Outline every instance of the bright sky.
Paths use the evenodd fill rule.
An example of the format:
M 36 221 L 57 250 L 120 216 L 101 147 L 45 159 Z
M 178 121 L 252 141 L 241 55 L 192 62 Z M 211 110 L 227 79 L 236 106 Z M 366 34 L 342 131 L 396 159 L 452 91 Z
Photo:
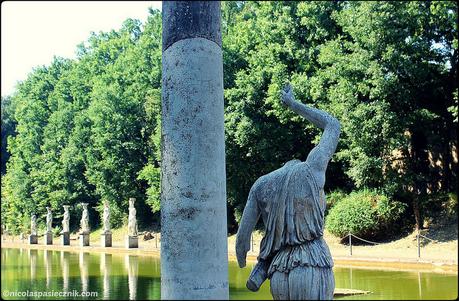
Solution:
M 57 2 L 51 1 L 3 1 L 1 5 L 1 96 L 12 94 L 17 81 L 25 80 L 33 67 L 50 64 L 54 56 L 59 56 L 67 58 L 75 58 L 76 45 L 88 39 L 90 32 L 109 31 L 113 29 L 118 30 L 127 18 L 140 19 L 144 24 L 147 19 L 149 7 L 161 9 L 161 1 L 85 1 L 79 2 L 61 1 Z

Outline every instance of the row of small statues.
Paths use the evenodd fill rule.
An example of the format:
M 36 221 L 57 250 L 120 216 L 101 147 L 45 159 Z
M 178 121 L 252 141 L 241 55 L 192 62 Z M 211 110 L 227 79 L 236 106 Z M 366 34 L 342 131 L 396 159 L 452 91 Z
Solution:
M 138 248 L 138 229 L 136 215 L 136 210 L 134 206 L 135 198 L 129 198 L 128 235 L 126 245 L 129 248 Z M 89 236 L 90 232 L 88 208 L 88 203 L 81 203 L 83 210 L 80 222 L 80 246 L 89 246 Z M 103 222 L 103 230 L 101 240 L 103 247 L 112 247 L 112 242 L 110 222 L 110 210 L 108 201 L 104 201 Z M 64 213 L 62 223 L 62 245 L 70 245 L 70 236 L 69 221 L 70 223 L 69 205 L 63 205 Z M 45 236 L 46 236 L 46 245 L 52 245 L 52 212 L 50 207 L 47 207 L 46 223 L 47 229 Z M 29 237 L 29 244 L 38 244 L 37 225 L 36 215 L 34 213 L 31 217 L 31 233 Z

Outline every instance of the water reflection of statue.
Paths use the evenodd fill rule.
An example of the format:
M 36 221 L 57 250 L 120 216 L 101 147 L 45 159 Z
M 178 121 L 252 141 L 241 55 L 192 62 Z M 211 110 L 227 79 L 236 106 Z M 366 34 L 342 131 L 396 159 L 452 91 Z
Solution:
M 36 276 L 37 257 L 37 252 L 39 251 L 30 249 L 29 248 L 30 266 L 30 278 L 31 280 L 35 280 Z
M 64 210 L 64 213 L 62 223 L 62 232 L 65 233 L 70 232 L 69 229 L 69 218 L 70 220 L 69 211 L 69 205 L 65 205 L 63 206 Z
M 61 263 L 62 269 L 63 287 L 63 291 L 66 292 L 69 290 L 69 255 L 67 252 L 61 251 Z
M 88 261 L 89 253 L 84 252 L 80 252 L 79 257 L 79 266 L 80 270 L 81 286 L 82 284 L 81 290 L 82 292 L 86 292 L 88 291 L 89 283 L 89 263 Z
M 110 211 L 109 204 L 107 200 L 105 200 L 104 203 L 103 217 L 103 221 L 104 233 L 109 233 L 111 232 L 110 225 Z
M 110 254 L 105 253 L 101 253 L 100 264 L 100 268 L 101 272 L 103 275 L 103 299 L 106 300 L 110 299 L 110 279 L 111 273 L 112 259 L 112 255 Z
M 337 146 L 340 132 L 340 123 L 326 112 L 309 107 L 294 100 L 292 88 L 288 85 L 282 93 L 282 102 L 292 110 L 308 120 L 324 131 L 319 144 L 312 149 L 304 163 L 299 160 L 291 160 L 282 167 L 258 179 L 251 188 L 237 235 L 236 250 L 239 266 L 245 266 L 246 255 L 250 247 L 250 235 L 260 216 L 261 216 L 267 230 L 262 240 L 258 260 L 247 282 L 247 287 L 253 291 L 257 291 L 265 279 L 269 278 L 271 283 L 271 293 L 275 299 L 314 300 L 324 299 L 333 300 L 334 285 L 333 262 L 328 246 L 323 238 L 325 201 L 324 189 L 326 168 Z
M 127 261 L 128 277 L 129 296 L 129 300 L 136 300 L 137 298 L 137 292 L 138 270 L 138 257 L 136 256 L 126 255 L 126 257 L 125 261 Z
M 83 209 L 82 216 L 80 222 L 80 233 L 83 234 L 89 234 L 90 230 L 89 223 L 88 205 L 88 203 L 81 203 L 82 207 L 83 205 Z
M 128 235 L 131 236 L 137 236 L 138 234 L 138 230 L 136 216 L 136 210 L 134 206 L 135 198 L 130 198 L 129 201 L 129 208 L 128 227 Z
M 37 215 L 33 214 L 31 216 L 31 235 L 37 235 L 37 227 L 36 216 Z
M 49 288 L 52 277 L 52 254 L 50 250 L 45 250 L 44 253 L 44 259 L 46 271 L 46 287 Z
M 52 232 L 52 214 L 51 209 L 50 207 L 46 207 L 47 211 L 46 223 L 47 227 L 47 232 Z

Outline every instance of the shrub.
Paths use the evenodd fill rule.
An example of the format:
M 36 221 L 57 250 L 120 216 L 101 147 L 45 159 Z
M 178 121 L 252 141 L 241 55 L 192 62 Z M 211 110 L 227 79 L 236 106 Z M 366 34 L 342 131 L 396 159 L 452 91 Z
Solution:
M 341 190 L 335 190 L 331 192 L 326 194 L 326 206 L 325 215 L 327 215 L 331 208 L 332 208 L 340 201 L 348 195 L 343 191 Z
M 350 232 L 355 235 L 365 238 L 373 238 L 387 235 L 392 227 L 398 220 L 405 209 L 405 205 L 396 201 L 392 201 L 384 195 L 372 190 L 360 190 L 362 191 L 353 192 L 344 198 L 331 208 L 326 219 L 326 228 L 333 234 L 337 236 L 342 237 L 346 235 Z
M 451 216 L 457 216 L 458 204 L 458 197 L 457 193 L 448 193 L 448 197 L 446 202 L 443 205 L 444 208 L 447 214 Z

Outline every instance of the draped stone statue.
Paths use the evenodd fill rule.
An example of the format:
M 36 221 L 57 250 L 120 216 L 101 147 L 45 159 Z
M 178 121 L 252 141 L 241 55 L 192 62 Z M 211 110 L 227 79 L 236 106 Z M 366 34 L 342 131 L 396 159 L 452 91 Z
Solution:
M 64 213 L 62 223 L 62 231 L 63 233 L 67 233 L 70 232 L 69 227 L 69 222 L 70 218 L 69 211 L 70 206 L 69 205 L 65 205 L 63 206 L 64 210 Z
M 36 216 L 37 215 L 33 214 L 31 216 L 31 235 L 37 235 L 37 227 Z
M 281 93 L 281 102 L 293 111 L 323 130 L 320 142 L 312 149 L 304 162 L 295 159 L 287 162 L 281 167 L 261 177 L 255 182 L 250 190 L 237 235 L 236 246 L 237 259 L 240 267 L 244 267 L 246 263 L 246 255 L 250 247 L 250 235 L 261 215 L 266 231 L 261 243 L 258 261 L 251 273 L 247 282 L 247 287 L 255 292 L 267 278 L 271 281 L 271 293 L 275 300 L 306 300 L 333 299 L 334 288 L 333 261 L 328 247 L 323 238 L 324 222 L 324 213 L 326 205 L 324 190 L 325 174 L 328 163 L 335 151 L 339 139 L 340 127 L 338 120 L 323 111 L 316 109 L 295 101 L 292 87 L 288 84 Z
M 83 208 L 82 216 L 80 222 L 80 233 L 83 234 L 88 234 L 90 233 L 89 220 L 88 207 L 88 203 L 81 203 L 81 204 Z
M 128 227 L 128 235 L 131 236 L 137 236 L 138 234 L 138 230 L 136 216 L 136 210 L 134 206 L 135 198 L 130 198 L 129 201 L 129 208 Z
M 50 207 L 46 207 L 47 211 L 46 221 L 47 231 L 48 232 L 52 232 L 52 214 L 51 209 Z
M 62 245 L 67 246 L 65 245 L 70 245 L 70 229 L 69 225 L 70 217 L 69 210 L 70 206 L 69 205 L 65 205 L 63 206 L 64 210 L 64 213 L 62 223 L 62 229 L 61 233 L 62 235 L 61 237 L 62 241 Z
M 103 221 L 103 231 L 101 234 L 101 245 L 104 247 L 111 247 L 112 245 L 112 235 L 110 225 L 110 211 L 109 202 L 106 200 L 104 200 Z
M 109 204 L 107 200 L 104 201 L 103 219 L 103 225 L 104 233 L 109 233 L 111 232 L 110 223 L 110 211 Z
M 46 207 L 47 211 L 46 220 L 46 224 L 47 230 L 45 234 L 45 241 L 46 245 L 52 245 L 53 243 L 52 223 L 52 218 L 53 220 L 51 209 L 51 207 Z

